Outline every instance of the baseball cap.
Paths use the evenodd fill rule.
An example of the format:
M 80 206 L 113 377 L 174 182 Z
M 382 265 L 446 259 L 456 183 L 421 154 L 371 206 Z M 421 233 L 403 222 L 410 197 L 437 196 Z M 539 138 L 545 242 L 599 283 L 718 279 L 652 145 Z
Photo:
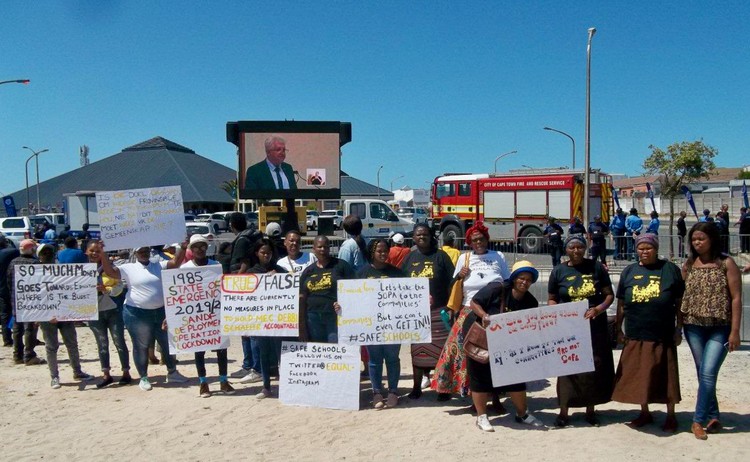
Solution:
M 395 233 L 397 234 L 393 235 L 393 242 L 397 244 L 403 244 L 405 239 L 403 235 L 399 233 Z
M 190 238 L 188 248 L 191 248 L 196 244 L 202 243 L 208 245 L 208 240 L 203 236 L 199 234 L 193 234 Z
M 274 222 L 270 222 L 266 227 L 265 234 L 268 236 L 277 236 L 281 235 L 281 227 L 278 223 Z
M 46 249 L 50 249 L 54 254 L 54 247 L 51 245 L 45 243 L 38 246 L 36 252 L 38 258 L 42 252 Z
M 23 250 L 34 249 L 37 245 L 35 241 L 31 239 L 23 239 L 19 244 L 19 249 L 23 251 Z

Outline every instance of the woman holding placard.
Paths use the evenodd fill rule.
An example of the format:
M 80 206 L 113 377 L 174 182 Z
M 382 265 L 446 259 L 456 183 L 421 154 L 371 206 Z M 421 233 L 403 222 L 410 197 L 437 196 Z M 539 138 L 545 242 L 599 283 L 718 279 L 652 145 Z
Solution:
M 192 259 L 181 265 L 181 268 L 188 268 L 201 267 L 211 265 L 220 265 L 220 263 L 207 257 L 208 240 L 200 234 L 195 234 L 191 236 L 188 247 L 192 254 Z M 219 371 L 220 391 L 227 394 L 233 394 L 235 391 L 228 381 L 228 357 L 226 348 L 216 349 Z M 199 397 L 208 399 L 211 395 L 206 375 L 205 358 L 205 351 L 201 351 L 194 353 L 196 367 L 199 379 Z M 213 313 L 219 316 L 218 312 Z M 210 311 L 214 312 L 214 307 Z
M 109 340 L 110 334 L 117 351 L 122 369 L 122 377 L 118 383 L 120 385 L 127 385 L 131 383 L 129 351 L 125 338 L 121 296 L 124 290 L 123 283 L 119 280 L 113 279 L 101 274 L 100 266 L 98 285 L 99 292 L 98 301 L 98 320 L 91 320 L 88 324 L 94 335 L 96 341 L 102 373 L 102 379 L 96 384 L 96 388 L 103 388 L 111 384 L 114 380 L 110 373 L 110 363 Z M 99 263 L 103 250 L 100 241 L 90 241 L 85 251 L 90 263 Z
M 514 265 L 508 281 L 494 281 L 478 291 L 470 302 L 471 311 L 461 327 L 464 337 L 473 323 L 478 323 L 487 328 L 492 315 L 538 307 L 538 301 L 529 291 L 530 286 L 538 279 L 538 272 L 529 261 L 519 261 Z M 490 363 L 482 363 L 466 357 L 466 366 L 472 400 L 477 412 L 476 426 L 483 431 L 492 432 L 494 430 L 487 417 L 487 403 L 493 394 L 509 393 L 516 411 L 515 422 L 542 428 L 542 423 L 527 411 L 526 383 L 494 387 L 492 381 Z
M 451 280 L 455 268 L 449 257 L 443 250 L 439 250 L 437 241 L 430 228 L 424 222 L 414 226 L 413 239 L 417 247 L 409 253 L 402 264 L 402 270 L 410 277 L 425 277 L 429 279 L 430 306 L 431 316 L 431 333 L 432 341 L 428 344 L 412 344 L 411 351 L 413 370 L 413 388 L 408 396 L 412 399 L 418 399 L 422 396 L 421 384 L 424 374 L 435 368 L 448 335 L 439 313 L 448 301 Z
M 673 433 L 678 429 L 674 406 L 681 400 L 677 356 L 677 347 L 681 342 L 682 317 L 680 311 L 681 300 L 684 290 L 684 283 L 678 267 L 672 263 L 658 258 L 659 241 L 657 234 L 645 233 L 636 237 L 635 247 L 639 262 L 630 265 L 622 271 L 616 294 L 618 301 L 617 311 L 618 343 L 624 344 L 617 370 L 612 400 L 641 405 L 641 414 L 627 425 L 633 428 L 640 428 L 654 421 L 648 407 L 649 403 L 664 403 L 667 407 L 667 417 L 662 430 Z
M 586 300 L 589 306 L 583 317 L 589 320 L 595 369 L 593 372 L 575 374 L 557 378 L 557 392 L 560 409 L 555 425 L 563 428 L 569 424 L 568 407 L 586 407 L 585 421 L 594 426 L 599 426 L 599 420 L 595 413 L 595 405 L 610 402 L 614 379 L 614 365 L 609 336 L 606 311 L 614 299 L 611 281 L 608 273 L 601 263 L 584 257 L 587 249 L 587 242 L 583 236 L 577 234 L 568 237 L 564 245 L 569 261 L 556 266 L 550 275 L 548 286 L 548 305 Z
M 373 404 L 375 409 L 381 409 L 386 406 L 390 408 L 397 406 L 398 402 L 398 383 L 400 379 L 400 361 L 399 356 L 401 344 L 382 344 L 380 345 L 370 345 L 366 346 L 369 357 L 369 374 L 373 390 Z M 359 271 L 357 278 L 361 279 L 382 278 L 402 278 L 407 276 L 402 270 L 387 263 L 390 247 L 387 240 L 382 238 L 377 238 L 370 241 L 368 245 L 369 264 L 365 266 Z M 387 367 L 388 391 L 387 400 L 384 401 L 382 390 L 383 361 Z M 333 306 L 339 308 L 337 304 Z
M 466 231 L 465 239 L 470 245 L 472 250 L 459 256 L 453 276 L 455 280 L 463 280 L 463 294 L 462 307 L 455 322 L 452 327 L 435 369 L 432 386 L 439 393 L 438 400 L 443 401 L 450 399 L 450 393 L 465 393 L 469 386 L 466 368 L 466 361 L 463 349 L 463 325 L 468 315 L 472 312 L 471 301 L 478 291 L 493 282 L 507 280 L 510 274 L 504 255 L 500 252 L 489 249 L 489 230 L 480 221 Z

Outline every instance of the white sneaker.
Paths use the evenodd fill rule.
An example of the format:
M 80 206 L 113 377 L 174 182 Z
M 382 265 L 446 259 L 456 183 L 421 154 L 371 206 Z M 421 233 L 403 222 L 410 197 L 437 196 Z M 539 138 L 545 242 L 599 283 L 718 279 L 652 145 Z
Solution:
M 429 375 L 424 375 L 421 382 L 421 387 L 422 389 L 426 389 L 430 388 L 431 383 Z
M 241 368 L 236 371 L 230 374 L 230 377 L 235 378 L 241 378 L 245 376 L 250 373 L 251 369 L 250 369 Z
M 532 415 L 528 413 L 523 417 L 516 415 L 515 418 L 515 422 L 537 427 L 544 427 L 543 423 Z
M 476 426 L 480 429 L 485 432 L 493 432 L 495 431 L 493 427 L 490 423 L 488 419 L 487 414 L 483 414 L 478 416 L 476 422 Z
M 60 381 L 58 377 L 54 377 L 56 378 L 52 378 L 51 383 L 51 388 L 54 389 L 60 389 L 61 387 Z
M 139 385 L 140 389 L 144 391 L 148 391 L 152 390 L 152 386 L 148 378 L 143 376 L 140 380 Z
M 262 389 L 261 392 L 256 395 L 256 399 L 263 400 L 261 399 L 269 398 L 272 396 L 272 392 L 270 390 L 266 389 Z
M 182 375 L 176 370 L 172 372 L 167 374 L 167 383 L 184 383 L 188 381 L 188 379 Z
M 242 384 L 260 382 L 262 379 L 262 375 L 255 371 L 256 370 L 251 370 L 250 372 L 239 380 L 239 383 L 244 383 Z

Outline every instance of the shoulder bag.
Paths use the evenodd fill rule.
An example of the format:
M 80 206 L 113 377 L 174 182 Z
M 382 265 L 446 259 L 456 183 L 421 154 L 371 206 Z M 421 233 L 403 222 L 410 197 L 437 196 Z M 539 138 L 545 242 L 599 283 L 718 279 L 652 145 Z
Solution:
M 450 295 L 446 306 L 455 312 L 459 312 L 463 306 L 462 302 L 463 300 L 463 278 L 458 278 L 452 286 Z M 464 267 L 468 267 L 471 251 L 465 253 Z

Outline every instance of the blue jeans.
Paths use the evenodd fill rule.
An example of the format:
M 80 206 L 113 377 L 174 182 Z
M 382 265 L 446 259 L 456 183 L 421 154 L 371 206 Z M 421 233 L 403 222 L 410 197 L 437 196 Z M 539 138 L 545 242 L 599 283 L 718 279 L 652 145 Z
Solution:
M 242 368 L 246 370 L 252 370 L 259 372 L 261 368 L 260 359 L 260 348 L 254 337 L 242 336 L 243 361 Z
M 152 341 L 156 340 L 162 350 L 167 369 L 169 373 L 176 371 L 174 357 L 168 354 L 169 349 L 167 332 L 162 329 L 162 324 L 165 319 L 165 308 L 151 309 L 142 309 L 125 304 L 123 318 L 126 328 L 130 334 L 133 345 L 133 360 L 140 377 L 148 377 L 148 348 Z
M 130 370 L 129 353 L 128 347 L 125 340 L 123 316 L 123 309 L 119 307 L 115 309 L 99 312 L 99 319 L 95 321 L 89 321 L 89 326 L 94 334 L 97 345 L 99 358 L 102 371 L 106 373 L 110 372 L 110 359 L 108 331 L 117 350 L 123 373 Z
M 625 260 L 635 260 L 635 248 L 634 243 L 636 236 L 631 233 L 627 233 L 625 237 L 626 241 L 626 253 Z
M 384 360 L 387 368 L 388 388 L 389 393 L 397 393 L 398 384 L 400 377 L 400 361 L 399 356 L 401 344 L 389 344 L 387 345 L 369 345 L 366 347 L 369 355 L 369 374 L 373 389 L 373 393 L 380 393 L 382 389 L 383 364 Z
M 552 261 L 552 266 L 554 267 L 560 264 L 560 261 L 563 254 L 563 248 L 561 245 L 557 245 L 553 244 L 550 248 L 550 253 Z
M 692 353 L 696 366 L 699 385 L 698 390 L 696 407 L 693 421 L 702 424 L 711 419 L 719 419 L 719 408 L 716 396 L 716 385 L 719 371 L 728 351 L 725 346 L 731 330 L 730 326 L 723 326 L 707 327 L 685 324 L 684 333 Z
M 330 343 L 338 343 L 337 327 L 337 314 L 333 311 L 309 311 L 306 316 L 307 318 L 307 324 L 308 334 L 311 342 Z

